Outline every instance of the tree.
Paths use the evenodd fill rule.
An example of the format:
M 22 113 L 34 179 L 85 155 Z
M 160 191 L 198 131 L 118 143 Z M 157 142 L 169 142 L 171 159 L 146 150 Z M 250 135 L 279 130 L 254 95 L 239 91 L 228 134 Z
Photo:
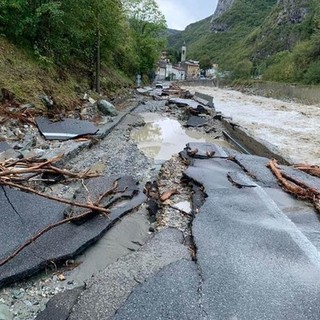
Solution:
M 135 49 L 137 53 L 139 61 L 139 68 L 138 72 L 142 74 L 149 74 L 154 68 L 155 63 L 158 59 L 161 51 L 164 47 L 165 41 L 164 37 L 166 26 L 164 15 L 161 13 L 155 0 L 123 0 L 124 9 L 132 31 L 132 35 L 135 40 Z

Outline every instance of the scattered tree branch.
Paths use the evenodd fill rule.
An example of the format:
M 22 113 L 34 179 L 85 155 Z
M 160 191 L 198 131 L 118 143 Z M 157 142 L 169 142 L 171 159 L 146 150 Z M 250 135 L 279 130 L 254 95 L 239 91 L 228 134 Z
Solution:
M 297 164 L 298 165 L 294 165 L 294 168 L 298 169 L 307 173 L 314 176 L 319 177 L 320 177 L 320 166 L 315 165 Z
M 53 196 L 47 195 L 31 188 L 8 181 L 2 181 L 1 179 L 0 184 L 1 184 L 16 188 L 17 188 L 24 191 L 33 193 L 37 195 L 45 198 L 74 206 L 80 207 L 84 208 L 89 209 L 103 213 L 108 214 L 110 211 L 102 207 L 92 204 L 83 204 L 63 199 Z
M 109 207 L 113 204 L 112 203 L 107 206 L 107 208 L 103 208 L 99 206 L 100 201 L 107 195 L 109 195 L 117 191 L 118 181 L 116 180 L 113 184 L 112 188 L 108 190 L 99 197 L 95 205 L 90 205 L 80 207 L 87 207 L 91 210 L 75 216 L 69 217 L 49 225 L 44 228 L 30 238 L 24 243 L 20 246 L 11 254 L 4 259 L 0 261 L 0 267 L 2 266 L 11 260 L 16 256 L 24 249 L 35 241 L 47 232 L 59 226 L 67 223 L 79 221 L 83 219 L 87 218 L 93 215 L 97 214 L 97 211 L 106 214 L 110 213 Z M 55 200 L 62 202 L 61 199 L 53 197 L 47 198 Z M 76 205 L 74 202 L 72 205 Z M 25 187 L 29 190 L 30 188 Z M 47 197 L 46 195 L 43 196 Z
M 320 212 L 320 193 L 318 190 L 309 187 L 305 184 L 292 177 L 291 177 L 284 173 L 280 170 L 275 159 L 273 159 L 268 163 L 267 167 L 269 167 L 277 179 L 284 190 L 300 198 L 309 200 L 313 203 L 317 211 Z

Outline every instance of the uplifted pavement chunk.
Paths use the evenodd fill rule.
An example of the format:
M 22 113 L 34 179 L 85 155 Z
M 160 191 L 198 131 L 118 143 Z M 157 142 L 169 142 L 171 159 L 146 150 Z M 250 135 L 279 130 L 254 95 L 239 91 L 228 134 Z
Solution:
M 258 183 L 263 187 L 270 187 L 274 188 L 278 187 L 278 182 L 273 174 L 269 168 L 267 168 L 267 164 L 269 163 L 270 159 L 264 157 L 252 156 L 254 155 L 236 154 L 235 158 L 237 162 L 242 167 L 250 174 L 255 177 Z
M 228 174 L 230 171 L 235 172 L 242 172 L 239 166 L 229 160 L 216 158 L 217 159 L 206 159 L 202 160 L 198 159 L 195 159 L 192 166 L 190 166 L 185 170 L 184 175 L 201 185 L 204 185 L 206 192 L 219 188 L 228 188 L 233 185 L 228 178 Z
M 203 117 L 195 116 L 191 115 L 193 116 L 190 116 L 186 124 L 186 127 L 202 127 L 207 125 L 208 121 L 208 119 Z
M 53 122 L 48 119 L 44 117 L 37 117 L 36 122 L 39 129 L 43 136 L 48 140 L 66 140 L 74 138 L 85 135 L 92 135 L 96 133 L 98 129 L 95 125 L 88 121 L 68 118 L 66 118 L 61 121 Z
M 188 106 L 194 109 L 197 109 L 198 106 L 201 105 L 200 103 L 196 101 L 191 99 L 175 98 L 170 98 L 169 101 L 169 103 L 171 103 L 175 104 L 180 107 Z
M 71 314 L 68 320 L 107 319 L 111 318 L 123 303 L 125 303 L 132 291 L 138 284 L 142 283 L 148 278 L 157 273 L 166 266 L 182 259 L 191 259 L 188 247 L 183 245 L 183 237 L 180 231 L 173 229 L 166 229 L 156 235 L 139 250 L 121 258 L 95 277 L 92 281 L 88 283 L 87 288 L 80 297 Z M 190 270 L 191 267 L 185 267 Z
M 146 199 L 142 192 L 134 192 L 134 195 L 127 197 L 121 202 L 117 199 L 116 206 L 110 208 L 111 212 L 108 217 L 96 214 L 92 216 L 80 225 L 72 223 L 63 224 L 45 233 L 7 263 L 0 267 L 0 286 L 16 281 L 33 274 L 52 262 L 69 259 L 82 252 L 96 241 L 120 218 L 124 215 L 140 205 Z M 1 242 L 0 251 L 0 259 L 3 259 L 10 255 L 16 248 L 23 244 L 30 238 L 50 224 L 63 220 L 65 217 L 66 205 L 37 196 L 4 187 L 0 187 L 0 210 L 3 223 L 0 226 L 0 238 Z M 108 179 L 104 179 L 104 186 L 91 184 L 92 189 L 97 188 L 102 193 L 112 187 L 113 181 L 120 177 L 108 177 Z M 129 182 L 128 178 L 125 178 L 124 183 Z M 112 196 L 117 197 L 117 192 Z

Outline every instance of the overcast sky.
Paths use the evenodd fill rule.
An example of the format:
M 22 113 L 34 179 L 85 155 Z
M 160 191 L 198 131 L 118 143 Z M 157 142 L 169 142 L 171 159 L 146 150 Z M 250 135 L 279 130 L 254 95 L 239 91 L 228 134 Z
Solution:
M 186 26 L 193 22 L 195 22 L 207 17 L 213 14 L 217 5 L 218 0 L 156 0 L 160 9 L 166 18 L 168 27 L 174 29 L 180 30 L 184 30 Z

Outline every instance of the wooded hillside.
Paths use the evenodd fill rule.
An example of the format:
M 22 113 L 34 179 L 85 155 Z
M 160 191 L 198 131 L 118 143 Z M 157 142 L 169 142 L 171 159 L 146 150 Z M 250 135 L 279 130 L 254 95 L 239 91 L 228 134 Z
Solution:
M 59 90 L 71 94 L 67 87 L 82 87 L 95 90 L 106 94 L 113 91 L 118 87 L 132 85 L 137 73 L 148 75 L 153 69 L 163 47 L 164 40 L 159 36 L 165 27 L 165 21 L 154 0 L 79 0 L 75 1 L 67 0 L 62 1 L 44 0 L 0 0 L 0 7 L 0 86 L 10 90 L 20 98 L 25 99 L 31 94 L 48 93 L 58 90 L 58 86 L 64 86 Z M 43 92 L 32 92 L 34 87 Z

